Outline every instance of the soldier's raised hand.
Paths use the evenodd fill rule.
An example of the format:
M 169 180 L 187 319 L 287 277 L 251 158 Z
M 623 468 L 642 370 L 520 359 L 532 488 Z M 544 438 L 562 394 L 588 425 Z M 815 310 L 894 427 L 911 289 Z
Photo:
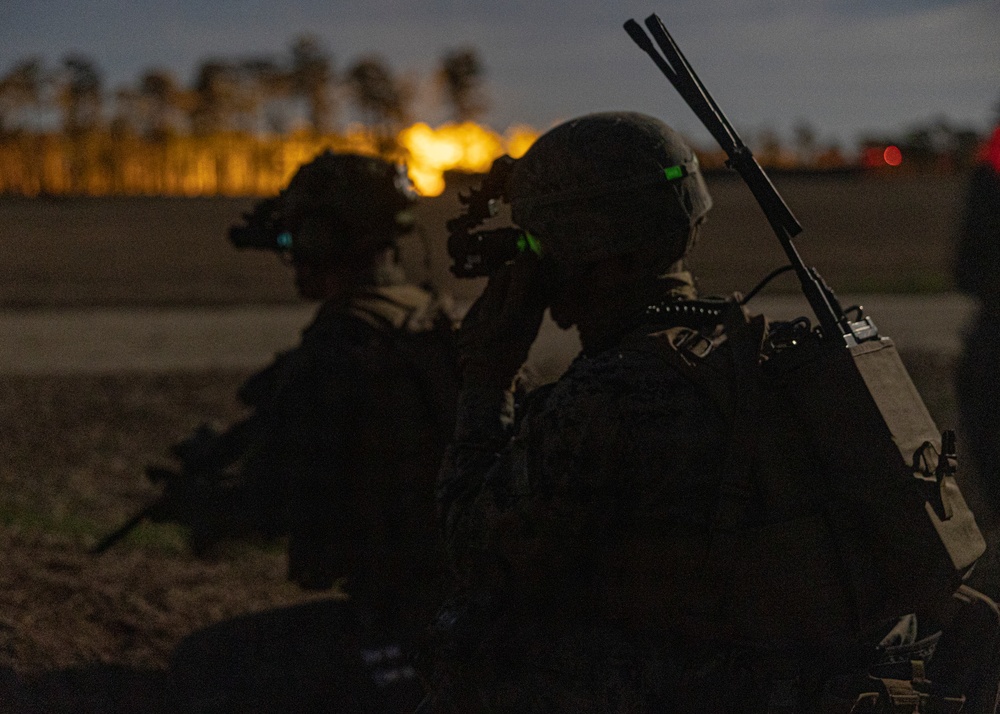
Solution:
M 458 332 L 459 356 L 464 381 L 468 384 L 480 384 L 507 387 L 527 357 L 531 345 L 537 335 L 549 299 L 544 262 L 532 253 L 522 253 L 513 261 L 492 274 L 483 292 L 467 313 Z

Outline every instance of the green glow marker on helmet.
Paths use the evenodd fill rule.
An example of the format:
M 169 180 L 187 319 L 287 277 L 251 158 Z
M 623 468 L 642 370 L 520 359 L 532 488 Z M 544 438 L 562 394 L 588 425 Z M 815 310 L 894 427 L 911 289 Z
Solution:
M 293 243 L 293 239 L 291 233 L 287 231 L 282 231 L 276 238 L 276 242 L 278 247 L 283 250 L 290 250 Z
M 686 167 L 683 165 L 676 165 L 665 168 L 663 172 L 667 180 L 675 180 L 683 178 L 688 174 Z
M 520 252 L 525 252 L 529 250 L 539 256 L 541 255 L 541 244 L 539 240 L 527 231 L 524 231 L 519 237 L 517 243 L 517 247 Z

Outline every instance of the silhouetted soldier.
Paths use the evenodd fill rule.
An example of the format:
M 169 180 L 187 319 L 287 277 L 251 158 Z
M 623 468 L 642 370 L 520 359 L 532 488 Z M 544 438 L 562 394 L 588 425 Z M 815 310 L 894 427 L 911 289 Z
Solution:
M 959 289 L 977 300 L 976 320 L 967 334 L 962 355 L 956 370 L 956 383 L 961 423 L 970 456 L 994 510 L 1000 511 L 1000 124 L 985 145 L 969 180 L 957 247 L 955 275 Z
M 428 651 L 429 711 L 464 714 L 825 712 L 862 712 L 879 697 L 881 707 L 923 704 L 925 711 L 958 713 L 965 695 L 969 712 L 993 712 L 997 688 L 997 610 L 991 601 L 959 584 L 950 570 L 935 602 L 929 633 L 917 633 L 917 618 L 896 611 L 860 626 L 858 595 L 847 583 L 844 558 L 867 563 L 869 554 L 832 540 L 828 519 L 853 517 L 838 511 L 824 482 L 836 479 L 788 405 L 758 400 L 760 364 L 809 336 L 746 314 L 735 301 L 699 299 L 684 259 L 711 204 L 695 155 L 677 133 L 652 116 L 609 112 L 573 119 L 547 132 L 517 161 L 506 160 L 508 179 L 493 171 L 486 181 L 510 204 L 522 252 L 497 268 L 458 331 L 463 382 L 455 431 L 437 489 L 445 539 L 461 588 L 434 619 Z M 510 385 L 527 354 L 547 307 L 558 325 L 578 328 L 583 351 L 562 377 L 514 405 Z M 899 509 L 898 526 L 915 517 L 931 531 L 922 500 L 915 509 Z M 833 422 L 816 438 L 834 440 L 847 456 L 868 445 L 839 443 Z M 888 497 L 891 515 L 903 501 Z
M 262 202 L 230 236 L 237 246 L 276 249 L 289 258 L 301 296 L 323 302 L 299 345 L 246 383 L 239 394 L 255 413 L 221 436 L 206 430 L 177 448 L 185 469 L 166 480 L 169 516 L 193 524 L 196 548 L 205 551 L 224 538 L 246 535 L 288 536 L 288 578 L 308 590 L 323 590 L 338 585 L 345 596 L 237 618 L 196 633 L 180 644 L 173 658 L 172 676 L 181 705 L 195 712 L 406 711 L 419 702 L 421 691 L 408 657 L 411 641 L 440 602 L 442 583 L 432 484 L 452 425 L 457 384 L 450 321 L 433 294 L 407 282 L 396 259 L 396 238 L 411 229 L 414 196 L 404 170 L 376 158 L 326 152 L 301 168 L 278 197 Z M 184 514 L 186 503 L 196 515 Z

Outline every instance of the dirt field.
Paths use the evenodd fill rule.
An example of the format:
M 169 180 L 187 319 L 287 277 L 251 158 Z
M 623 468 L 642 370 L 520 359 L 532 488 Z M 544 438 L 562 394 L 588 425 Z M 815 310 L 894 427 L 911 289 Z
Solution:
M 96 559 L 85 550 L 157 493 L 142 475 L 146 463 L 163 461 L 168 445 L 204 420 L 230 421 L 240 414 L 232 395 L 246 372 L 231 372 L 18 377 L 0 374 L 0 608 L 0 712 L 165 712 L 163 668 L 172 646 L 190 631 L 235 614 L 302 600 L 305 596 L 284 583 L 282 549 L 245 547 L 212 562 L 200 562 L 185 552 L 182 533 L 166 525 L 144 526 L 115 549 Z M 294 300 L 286 272 L 271 255 L 235 254 L 223 238 L 226 225 L 251 203 L 245 200 L 113 199 L 62 199 L 35 201 L 0 198 L 0 308 L 281 303 Z M 947 289 L 952 233 L 962 183 L 956 178 L 904 179 L 882 182 L 864 178 L 808 179 L 787 177 L 776 181 L 807 230 L 798 246 L 840 292 Z M 735 181 L 713 180 L 716 208 L 694 261 L 707 291 L 747 290 L 755 279 L 782 261 L 761 218 L 741 219 L 750 206 L 748 192 Z M 943 425 L 956 423 L 950 382 L 952 358 L 928 353 L 903 355 L 937 420 Z M 440 240 L 443 221 L 456 208 L 453 194 L 423 206 L 432 252 L 426 269 L 420 241 L 410 240 L 405 253 L 416 274 L 446 281 L 446 260 Z M 475 293 L 474 283 L 454 285 L 460 296 Z
M 21 199 L 0 196 L 0 307 L 241 304 L 287 302 L 296 299 L 287 273 L 274 256 L 252 251 L 235 252 L 225 238 L 226 227 L 253 203 L 250 199 L 88 198 Z M 904 176 L 885 179 L 855 175 L 816 177 L 777 176 L 774 181 L 806 231 L 796 240 L 806 262 L 816 266 L 837 292 L 897 292 L 949 289 L 951 254 L 963 183 L 962 176 Z M 748 291 L 757 280 L 785 260 L 750 192 L 736 177 L 710 177 L 715 206 L 691 261 L 705 292 Z M 469 180 L 458 176 L 444 196 L 424 201 L 419 208 L 424 235 L 405 238 L 402 253 L 414 276 L 444 286 L 461 298 L 476 294 L 482 282 L 452 280 L 448 274 L 444 222 L 458 211 L 455 191 Z M 775 289 L 794 290 L 791 277 L 776 282 Z
M 142 474 L 146 463 L 168 464 L 166 446 L 204 420 L 228 421 L 240 415 L 232 396 L 244 373 L 201 373 L 193 374 L 39 378 L 0 377 L 0 412 L 4 428 L 0 433 L 0 564 L 0 712 L 78 712 L 153 711 L 162 697 L 162 669 L 174 644 L 189 631 L 239 613 L 306 599 L 284 581 L 284 560 L 279 548 L 243 548 L 215 562 L 198 561 L 186 553 L 182 532 L 168 525 L 143 525 L 131 538 L 98 558 L 85 553 L 88 548 L 158 493 Z

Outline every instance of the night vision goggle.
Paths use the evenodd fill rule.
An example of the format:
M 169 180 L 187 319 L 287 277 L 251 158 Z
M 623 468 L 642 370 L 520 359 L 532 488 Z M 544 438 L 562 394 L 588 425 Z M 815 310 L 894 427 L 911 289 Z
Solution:
M 242 215 L 243 223 L 230 226 L 228 233 L 229 241 L 237 248 L 251 248 L 285 253 L 292 252 L 293 236 L 282 224 L 280 212 L 280 201 L 279 196 L 258 201 L 251 210 Z
M 293 253 L 308 251 L 302 240 L 296 240 L 295 234 L 283 222 L 280 212 L 279 198 L 271 198 L 257 202 L 251 211 L 243 214 L 241 224 L 233 224 L 228 231 L 228 238 L 234 247 L 266 250 L 278 253 L 285 257 L 291 257 Z M 406 231 L 411 224 L 412 214 L 407 211 L 402 211 L 396 215 L 392 228 L 401 233 Z M 378 226 L 382 231 L 389 230 L 384 226 Z
M 394 231 L 398 234 L 407 233 L 413 226 L 413 217 L 410 207 L 417 198 L 417 194 L 404 163 L 389 164 L 374 158 L 349 155 L 338 157 L 326 152 L 299 170 L 306 171 L 318 161 L 333 160 L 323 170 L 335 187 L 343 185 L 344 189 L 332 191 L 310 211 L 310 215 L 329 215 L 337 224 L 344 223 L 346 230 L 365 230 Z M 242 223 L 232 225 L 228 232 L 229 241 L 237 248 L 248 248 L 273 251 L 287 256 L 303 248 L 296 240 L 281 212 L 283 195 L 289 190 L 296 191 L 294 176 L 291 185 L 276 196 L 260 200 L 249 211 L 242 214 Z
M 497 214 L 500 200 L 511 201 L 507 195 L 507 183 L 516 160 L 506 155 L 496 160 L 478 189 L 471 189 L 467 195 L 459 194 L 459 201 L 467 207 L 462 214 L 446 223 L 449 234 L 447 246 L 452 262 L 450 270 L 456 277 L 467 278 L 487 276 L 522 253 L 529 251 L 541 256 L 543 252 L 543 240 L 520 228 L 509 227 L 487 230 L 476 230 L 483 222 Z M 617 194 L 657 185 L 668 185 L 674 181 L 681 180 L 697 171 L 698 165 L 696 156 L 688 161 L 667 167 L 648 175 L 606 182 L 598 185 L 515 199 L 518 208 L 530 209 L 567 202 L 577 202 L 611 194 Z

